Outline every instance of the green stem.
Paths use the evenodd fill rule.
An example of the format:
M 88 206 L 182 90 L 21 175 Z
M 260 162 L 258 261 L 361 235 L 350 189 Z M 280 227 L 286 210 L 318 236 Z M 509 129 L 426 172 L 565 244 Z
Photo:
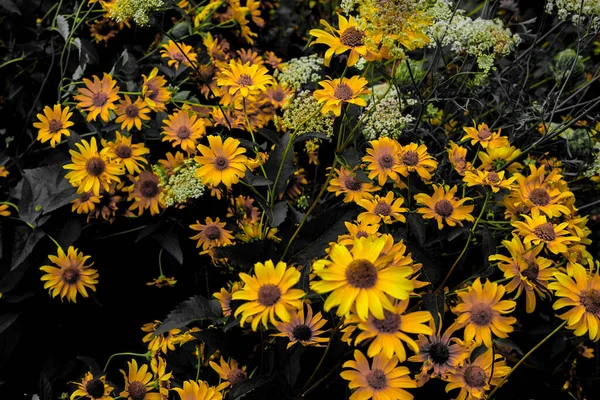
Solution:
M 199 379 L 201 362 L 200 351 L 200 346 L 197 345 L 196 347 L 197 355 L 197 364 L 196 379 L 194 380 L 198 381 Z
M 145 357 L 147 360 L 149 356 L 149 352 L 147 353 L 138 353 L 124 352 L 122 353 L 116 353 L 110 356 L 105 365 L 103 371 L 105 371 L 106 373 L 109 364 L 113 357 L 118 356 L 126 355 L 133 356 Z
M 330 349 L 331 345 L 334 336 L 337 332 L 342 322 L 342 320 L 339 321 L 339 322 L 332 331 L 331 334 L 330 339 L 326 348 L 324 352 L 315 369 L 305 384 L 300 392 L 301 393 L 300 397 L 301 397 L 305 394 L 305 390 L 309 384 L 313 379 L 322 365 Z

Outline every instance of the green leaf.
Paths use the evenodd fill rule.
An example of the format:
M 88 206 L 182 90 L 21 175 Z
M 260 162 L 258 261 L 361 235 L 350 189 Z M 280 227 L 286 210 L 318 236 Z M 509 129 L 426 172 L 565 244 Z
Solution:
M 21 313 L 7 313 L 9 314 L 4 314 L 0 316 L 0 334 L 1 334 L 13 324 L 16 320 L 20 314 Z
M 422 246 L 424 245 L 426 237 L 426 229 L 425 224 L 423 220 L 419 215 L 414 213 L 410 213 L 407 217 L 407 222 L 411 232 L 412 232 L 417 239 L 417 242 Z
M 56 20 L 57 25 L 57 29 L 66 42 L 67 42 L 69 37 L 70 31 L 69 24 L 65 17 L 59 14 Z
M 516 351 L 519 355 L 523 355 L 524 353 L 523 352 L 517 344 L 511 340 L 507 338 L 498 338 L 494 340 L 494 341 L 496 345 L 500 346 Z
M 15 3 L 11 0 L 0 0 L 0 7 L 1 7 L 12 13 L 16 14 L 21 15 L 21 13 L 19 9 Z
M 270 155 L 265 167 L 267 174 L 267 176 L 271 181 L 276 182 L 275 195 L 278 195 L 286 189 L 288 180 L 293 174 L 295 169 L 293 159 L 293 147 L 291 144 L 284 160 L 284 153 L 286 148 L 290 143 L 291 138 L 289 133 L 285 133 L 281 139 L 280 145 L 276 145 L 274 150 Z
M 178 39 L 188 34 L 190 34 L 190 24 L 186 21 L 185 21 L 177 23 L 171 30 L 171 35 Z
M 422 298 L 425 309 L 430 312 L 433 317 L 435 326 L 437 331 L 441 323 L 441 318 L 444 314 L 444 310 L 445 300 L 443 295 L 438 293 L 426 293 Z
M 22 263 L 23 263 L 32 252 L 37 243 L 45 236 L 44 232 L 37 228 L 33 230 L 27 227 L 21 226 L 15 230 L 15 240 L 13 248 L 13 253 L 11 267 L 11 271 L 17 268 Z
M 244 177 L 244 181 L 245 181 L 250 185 L 255 187 L 266 186 L 271 185 L 273 182 L 261 176 L 257 176 L 252 173 L 252 172 L 248 170 L 247 169 Z
M 174 231 L 172 227 L 168 227 L 165 231 L 154 234 L 153 237 L 160 243 L 163 248 L 177 260 L 180 265 L 183 264 L 183 254 L 178 236 Z
M 286 217 L 288 209 L 288 206 L 287 201 L 282 201 L 275 204 L 273 211 L 273 222 L 272 226 L 277 227 L 283 223 Z
M 277 133 L 265 128 L 260 128 L 256 131 L 274 144 L 279 146 L 281 145 L 281 141 L 280 137 Z
M 222 314 L 222 310 L 218 301 L 214 300 L 210 300 L 200 295 L 197 295 L 181 303 L 173 310 L 155 332 L 154 335 L 159 335 L 167 332 L 172 329 L 181 328 L 193 322 L 206 319 L 213 320 L 220 318 Z

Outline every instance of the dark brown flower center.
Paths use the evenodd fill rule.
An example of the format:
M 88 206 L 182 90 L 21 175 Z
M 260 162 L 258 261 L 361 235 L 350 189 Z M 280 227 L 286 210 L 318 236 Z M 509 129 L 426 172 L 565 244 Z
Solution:
M 229 166 L 229 161 L 227 158 L 227 157 L 219 155 L 219 156 L 216 157 L 214 163 L 215 168 L 220 171 L 227 169 Z
M 99 379 L 92 379 L 86 383 L 85 388 L 86 393 L 95 399 L 98 399 L 104 396 L 104 391 L 105 393 L 103 382 Z
M 371 288 L 377 283 L 378 273 L 376 266 L 370 261 L 365 259 L 358 259 L 353 261 L 347 266 L 345 274 L 348 284 L 356 288 Z
M 285 94 L 281 89 L 280 91 L 279 89 L 272 92 L 272 97 L 275 101 L 280 102 L 284 100 L 285 98 Z
M 173 53 L 172 57 L 179 62 L 181 62 L 185 60 L 185 56 L 182 52 L 178 51 L 174 53 Z
M 236 83 L 242 87 L 247 87 L 252 85 L 253 83 L 252 77 L 250 75 L 246 74 L 241 74 Z
M 443 199 L 439 201 L 434 205 L 434 211 L 440 216 L 444 218 L 448 218 L 449 217 L 453 214 L 454 208 L 451 202 L 447 199 Z
M 204 231 L 205 236 L 210 240 L 216 240 L 221 238 L 221 230 L 218 226 L 212 225 L 205 228 Z
M 149 80 L 149 81 L 145 83 L 145 85 L 148 89 L 150 93 L 146 96 L 153 100 L 158 96 L 158 86 L 153 80 Z
M 300 324 L 293 328 L 292 333 L 294 337 L 295 338 L 300 341 L 307 341 L 311 339 L 312 337 L 312 331 L 310 327 L 309 327 L 305 324 Z
M 265 284 L 260 287 L 258 294 L 258 302 L 262 305 L 266 307 L 270 307 L 277 303 L 281 296 L 281 292 L 280 288 L 276 285 L 272 284 Z
M 144 400 L 147 392 L 147 388 L 142 382 L 138 381 L 133 381 L 128 384 L 126 389 L 130 396 L 132 400 Z
M 376 390 L 384 389 L 387 385 L 387 379 L 384 371 L 379 369 L 375 369 L 367 375 L 366 379 L 369 386 Z
M 378 202 L 374 209 L 374 214 L 384 216 L 388 216 L 391 214 L 392 210 L 391 206 L 385 202 Z
M 177 137 L 182 140 L 187 139 L 190 137 L 192 132 L 191 131 L 187 126 L 180 126 L 176 132 Z
M 246 372 L 238 368 L 235 368 L 230 371 L 227 375 L 227 381 L 229 381 L 232 386 L 236 384 L 244 381 L 248 378 Z
M 390 154 L 384 154 L 380 156 L 378 162 L 379 166 L 383 169 L 388 169 L 392 168 L 395 163 L 394 161 L 394 157 Z
M 377 319 L 373 319 L 373 323 L 377 330 L 382 333 L 393 333 L 398 332 L 401 323 L 401 319 L 399 315 L 391 312 L 387 310 L 384 310 L 384 319 L 382 320 Z
M 361 191 L 362 187 L 362 182 L 354 177 L 349 175 L 344 180 L 344 184 L 346 188 L 350 191 L 352 191 L 356 192 Z
M 340 39 L 341 43 L 347 46 L 352 48 L 361 46 L 364 44 L 365 34 L 354 27 L 349 27 L 341 34 Z
M 464 373 L 464 377 L 465 383 L 469 386 L 476 388 L 480 388 L 484 386 L 487 380 L 487 376 L 484 370 L 480 367 L 476 365 L 471 365 L 466 368 Z
M 80 271 L 76 268 L 71 267 L 62 271 L 62 279 L 65 283 L 70 284 L 74 284 L 78 282 L 80 278 Z
M 447 345 L 441 342 L 436 342 L 431 344 L 429 351 L 430 359 L 435 363 L 439 365 L 445 364 L 449 358 L 449 349 Z
M 357 237 L 355 238 L 368 237 L 368 233 L 364 231 L 358 231 L 355 236 Z
M 156 181 L 152 180 L 144 180 L 141 184 L 141 186 L 140 191 L 143 197 L 148 198 L 153 198 L 159 193 L 159 189 L 158 184 Z
M 485 140 L 489 139 L 492 135 L 492 133 L 488 128 L 484 128 L 478 132 L 478 135 L 477 135 L 480 140 Z
M 132 155 L 132 148 L 126 145 L 120 144 L 115 149 L 115 154 L 120 158 L 130 158 Z
M 63 125 L 61 121 L 62 120 L 53 119 L 51 120 L 50 120 L 48 125 L 48 129 L 51 133 L 55 133 L 62 129 Z
M 488 326 L 492 320 L 493 314 L 492 310 L 489 305 L 484 304 L 476 304 L 471 308 L 470 313 L 470 318 L 473 323 L 480 326 Z
M 348 85 L 344 83 L 340 83 L 334 90 L 334 97 L 340 100 L 345 101 L 350 100 L 353 96 L 353 91 Z
M 556 239 L 556 235 L 555 233 L 553 224 L 549 222 L 544 223 L 534 228 L 534 234 L 539 238 L 546 242 L 550 242 Z
M 419 161 L 419 157 L 417 153 L 413 151 L 408 151 L 403 155 L 402 159 L 402 163 L 405 165 L 410 166 L 415 166 L 417 165 Z
M 88 192 L 81 194 L 80 199 L 81 202 L 86 202 L 90 199 L 91 195 L 91 192 Z
M 98 93 L 93 93 L 92 97 L 92 101 L 93 105 L 97 107 L 101 107 L 105 105 L 107 103 L 108 97 L 106 93 L 102 92 L 96 92 Z
M 529 200 L 537 206 L 545 206 L 549 204 L 551 200 L 549 193 L 545 190 L 540 188 L 535 188 L 537 189 L 532 190 L 529 195 Z
M 87 173 L 92 176 L 96 177 L 100 175 L 105 171 L 106 165 L 104 161 L 100 158 L 95 156 L 88 159 L 85 166 Z
M 494 171 L 489 171 L 487 177 L 488 181 L 492 183 L 498 183 L 500 180 L 499 175 Z
M 579 296 L 581 305 L 586 309 L 586 311 L 595 315 L 598 316 L 600 315 L 600 290 L 596 289 L 585 289 L 581 291 Z
M 128 105 L 127 105 L 125 109 L 125 114 L 130 118 L 135 118 L 138 116 L 139 112 L 139 110 L 137 106 L 132 104 Z
M 458 158 L 455 158 L 455 165 L 457 169 L 461 170 L 465 168 L 466 166 L 466 162 L 465 158 L 460 157 L 456 157 Z
M 539 265 L 534 261 L 536 260 L 530 260 L 532 261 L 525 260 L 525 261 L 528 265 L 528 267 L 520 273 L 533 283 L 537 278 L 539 274 Z

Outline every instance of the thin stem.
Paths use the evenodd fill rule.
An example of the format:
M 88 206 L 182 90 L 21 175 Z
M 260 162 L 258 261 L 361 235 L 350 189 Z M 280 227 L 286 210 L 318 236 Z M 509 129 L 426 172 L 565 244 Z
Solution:
M 201 362 L 200 352 L 200 348 L 197 344 L 196 348 L 197 354 L 197 366 L 196 377 L 196 381 L 200 380 L 199 379 Z
M 304 397 L 302 396 L 307 393 L 304 391 L 308 385 L 313 379 L 316 375 L 328 353 L 330 349 L 331 345 L 334 336 L 337 332 L 342 321 L 340 320 L 339 322 L 332 331 L 331 334 L 330 339 L 326 348 L 324 352 L 315 369 L 305 384 L 302 388 L 300 397 Z
M 109 364 L 113 357 L 118 356 L 124 355 L 135 356 L 144 357 L 147 359 L 149 355 L 149 353 L 138 353 L 124 352 L 122 353 L 116 353 L 110 356 L 105 365 L 103 371 L 105 371 L 106 373 Z

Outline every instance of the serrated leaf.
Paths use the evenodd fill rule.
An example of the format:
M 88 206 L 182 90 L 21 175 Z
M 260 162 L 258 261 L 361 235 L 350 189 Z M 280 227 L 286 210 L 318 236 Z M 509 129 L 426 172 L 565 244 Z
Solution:
M 164 321 L 157 329 L 154 334 L 156 336 L 167 332 L 172 329 L 181 328 L 193 322 L 206 319 L 212 320 L 220 318 L 222 313 L 221 307 L 218 301 L 214 300 L 210 300 L 200 295 L 197 295 L 181 303 L 172 311 Z
M 13 248 L 13 252 L 11 266 L 11 271 L 15 269 L 27 259 L 27 258 L 32 252 L 37 243 L 45 236 L 44 232 L 37 228 L 33 230 L 27 227 L 18 227 L 15 232 L 15 240 Z
M 58 15 L 56 21 L 57 25 L 57 29 L 66 42 L 67 42 L 69 37 L 70 31 L 69 24 L 65 17 L 61 15 Z
M 7 313 L 9 314 L 4 314 L 0 316 L 0 334 L 1 334 L 13 324 L 16 320 L 20 314 L 21 313 Z

